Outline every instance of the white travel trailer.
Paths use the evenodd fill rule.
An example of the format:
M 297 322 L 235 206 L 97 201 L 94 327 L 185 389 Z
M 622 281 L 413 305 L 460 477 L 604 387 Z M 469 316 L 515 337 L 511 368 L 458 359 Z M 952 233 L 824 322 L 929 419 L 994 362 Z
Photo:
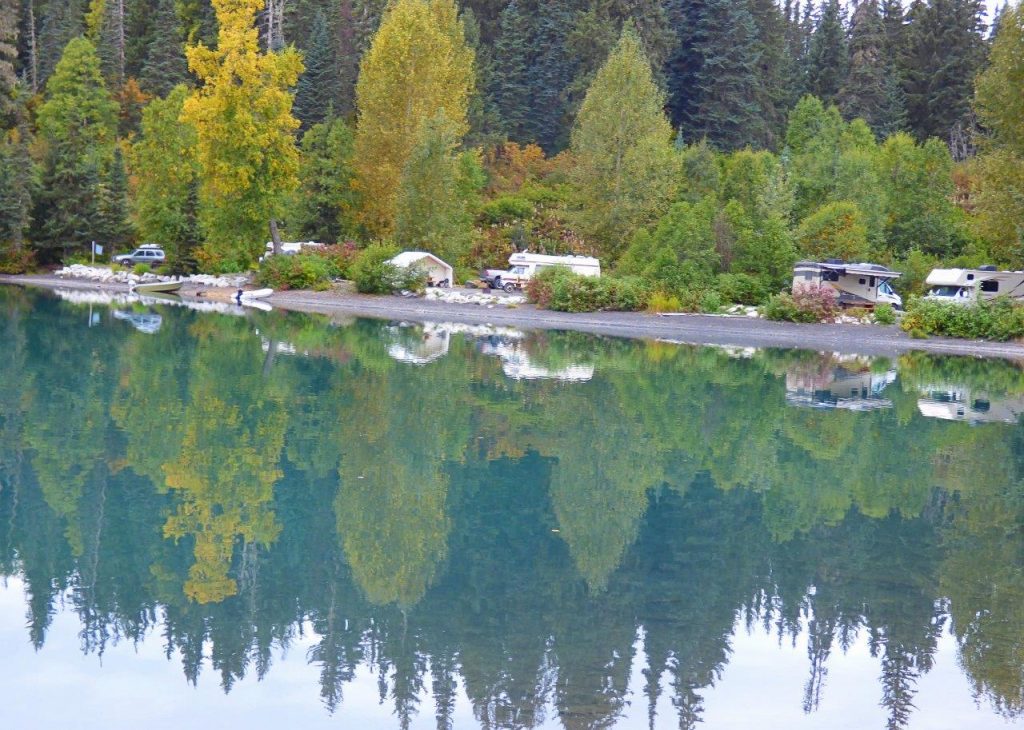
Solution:
M 599 277 L 601 273 L 600 261 L 596 258 L 583 256 L 555 256 L 518 252 L 509 256 L 509 270 L 487 270 L 483 278 L 492 288 L 505 290 L 510 293 L 518 288 L 522 288 L 529 280 L 543 269 L 558 266 L 566 267 L 575 273 L 584 276 Z
M 803 286 L 829 286 L 836 291 L 840 305 L 850 307 L 871 307 L 885 303 L 889 304 L 898 309 L 902 309 L 903 303 L 902 298 L 893 289 L 890 282 L 900 277 L 901 273 L 893 271 L 881 265 L 869 263 L 846 263 L 836 260 L 830 260 L 823 263 L 804 261 L 797 263 L 794 269 L 793 291 Z
M 984 266 L 977 269 L 938 269 L 931 271 L 925 282 L 931 288 L 924 299 L 960 304 L 969 304 L 1002 296 L 1008 296 L 1019 301 L 1024 300 L 1024 272 L 1016 271 L 999 271 L 993 266 Z
M 949 385 L 932 385 L 921 389 L 922 394 L 918 401 L 919 412 L 925 417 L 951 421 L 965 422 L 975 425 L 986 423 L 998 423 L 1017 424 L 1024 413 L 1024 398 L 1007 396 L 994 398 L 985 393 L 975 393 L 957 386 Z

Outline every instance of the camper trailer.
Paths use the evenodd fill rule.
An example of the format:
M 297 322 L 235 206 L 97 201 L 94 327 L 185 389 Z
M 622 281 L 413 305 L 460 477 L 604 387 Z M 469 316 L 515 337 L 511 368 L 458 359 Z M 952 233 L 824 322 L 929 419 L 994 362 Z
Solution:
M 931 271 L 925 282 L 931 288 L 924 299 L 960 304 L 971 304 L 984 300 L 989 300 L 1001 296 L 1008 296 L 1019 301 L 1024 300 L 1024 272 L 998 271 L 995 266 L 984 266 L 977 269 L 938 269 Z
M 541 270 L 556 266 L 564 266 L 579 275 L 597 277 L 601 275 L 600 261 L 594 257 L 576 256 L 553 256 L 521 252 L 516 252 L 509 257 L 509 270 L 487 270 L 483 277 L 492 289 L 503 289 L 510 293 L 525 286 L 527 282 Z
M 804 261 L 797 263 L 794 269 L 794 278 L 792 287 L 794 291 L 803 286 L 829 286 L 837 292 L 839 303 L 846 307 L 873 307 L 879 304 L 889 304 L 898 309 L 902 309 L 902 299 L 893 289 L 890 283 L 902 275 L 878 264 L 866 263 L 845 263 L 836 259 L 821 263 Z

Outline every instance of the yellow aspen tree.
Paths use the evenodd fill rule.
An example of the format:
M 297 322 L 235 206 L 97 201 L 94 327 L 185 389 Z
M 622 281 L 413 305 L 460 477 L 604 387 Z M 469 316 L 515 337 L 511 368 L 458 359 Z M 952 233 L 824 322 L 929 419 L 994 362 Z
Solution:
M 282 217 L 288 196 L 296 189 L 299 157 L 295 136 L 299 123 L 292 113 L 293 95 L 292 91 L 304 67 L 299 53 L 292 46 L 277 53 L 260 53 L 254 18 L 264 5 L 263 0 L 212 0 L 219 26 L 217 49 L 210 49 L 200 44 L 187 49 L 189 67 L 203 83 L 185 100 L 181 120 L 195 127 L 198 143 L 198 158 L 201 166 L 200 221 L 205 241 L 199 253 L 200 262 L 209 270 L 244 270 L 253 264 L 264 249 L 268 223 Z
M 396 0 L 386 11 L 379 29 L 362 61 L 356 91 L 358 118 L 354 163 L 357 189 L 362 199 L 362 222 L 372 234 L 387 235 L 394 231 L 396 198 L 403 171 L 416 144 L 421 125 L 443 110 L 459 141 L 466 135 L 469 98 L 475 86 L 474 51 L 467 44 L 454 0 Z

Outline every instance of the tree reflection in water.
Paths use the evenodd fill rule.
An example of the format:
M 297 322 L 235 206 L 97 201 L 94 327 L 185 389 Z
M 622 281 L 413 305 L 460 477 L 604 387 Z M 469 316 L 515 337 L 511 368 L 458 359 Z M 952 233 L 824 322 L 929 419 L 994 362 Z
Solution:
M 940 634 L 951 630 L 974 693 L 1010 719 L 1024 713 L 1024 532 L 1024 440 L 1014 415 L 1024 411 L 1024 373 L 1016 364 L 909 355 L 892 362 L 788 351 L 743 351 L 612 340 L 569 333 L 526 334 L 493 328 L 388 325 L 269 313 L 240 318 L 167 309 L 158 332 L 137 332 L 105 313 L 93 328 L 82 307 L 5 288 L 0 302 L 0 573 L 25 579 L 31 641 L 40 648 L 62 602 L 80 615 L 82 651 L 101 653 L 110 642 L 160 636 L 193 683 L 208 663 L 226 690 L 250 672 L 265 676 L 276 650 L 310 625 L 318 638 L 306 659 L 320 668 L 322 702 L 334 712 L 361 666 L 377 671 L 380 694 L 406 723 L 429 692 L 441 727 L 449 727 L 461 683 L 482 726 L 530 728 L 554 711 L 565 728 L 612 726 L 625 710 L 638 646 L 647 660 L 641 671 L 652 727 L 660 700 L 669 699 L 683 728 L 700 723 L 705 696 L 729 663 L 733 631 L 746 623 L 787 639 L 807 634 L 806 712 L 829 700 L 824 680 L 834 658 L 863 636 L 878 662 L 879 696 L 893 728 L 912 720 L 918 679 L 931 670 Z M 431 357 L 409 358 L 421 341 L 431 343 Z

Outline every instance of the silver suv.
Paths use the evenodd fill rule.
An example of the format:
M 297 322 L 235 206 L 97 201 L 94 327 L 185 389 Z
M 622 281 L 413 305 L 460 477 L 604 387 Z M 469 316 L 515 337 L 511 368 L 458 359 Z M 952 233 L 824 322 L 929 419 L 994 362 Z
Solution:
M 154 267 L 160 266 L 164 264 L 166 259 L 165 253 L 161 247 L 154 245 L 144 245 L 137 248 L 133 253 L 114 256 L 114 263 L 125 265 L 148 264 Z

